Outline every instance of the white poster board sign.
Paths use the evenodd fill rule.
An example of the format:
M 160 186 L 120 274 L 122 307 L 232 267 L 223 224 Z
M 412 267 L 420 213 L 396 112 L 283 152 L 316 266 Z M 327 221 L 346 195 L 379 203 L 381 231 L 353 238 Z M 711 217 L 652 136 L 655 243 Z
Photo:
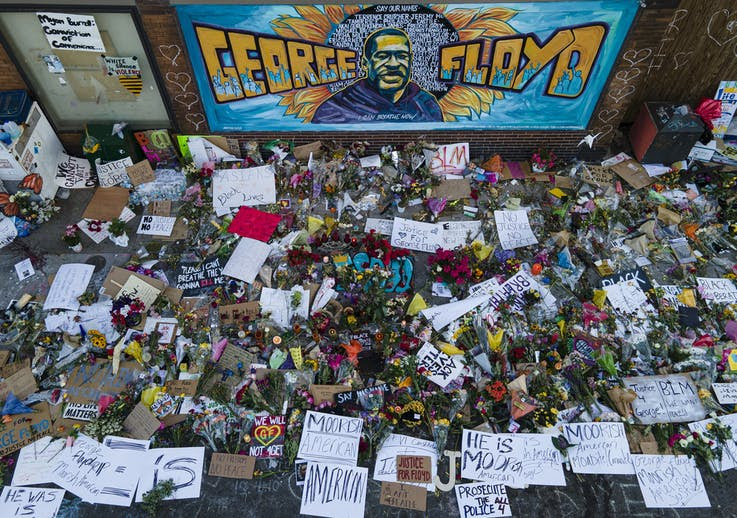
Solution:
M 531 228 L 526 210 L 505 210 L 503 211 L 495 210 L 494 213 L 495 222 L 500 242 L 503 249 L 510 250 L 521 247 L 537 244 L 538 241 Z
M 570 444 L 575 445 L 567 450 L 567 456 L 575 473 L 596 474 L 634 474 L 629 447 L 623 424 L 610 422 L 575 423 L 563 425 L 563 434 Z
M 230 212 L 232 208 L 237 208 L 243 206 L 253 206 L 276 203 L 275 171 L 272 165 L 243 169 L 223 169 L 215 171 L 213 175 L 213 206 L 217 215 L 221 216 Z
M 4 486 L 0 498 L 0 516 L 9 517 L 50 518 L 55 517 L 61 505 L 65 493 L 64 489 L 37 488 Z
M 365 505 L 368 477 L 368 468 L 326 463 L 308 462 L 305 480 L 302 492 L 300 514 L 334 518 L 363 518 Z
M 300 441 L 297 457 L 317 462 L 330 462 L 355 466 L 357 462 L 359 442 L 362 430 L 363 420 L 359 418 L 346 417 L 311 411 L 307 411 Z
M 85 15 L 44 12 L 36 12 L 37 16 L 51 48 L 55 50 L 66 50 L 90 52 L 105 53 L 105 48 L 94 17 Z
M 737 467 L 737 443 L 733 440 L 729 440 L 723 445 L 722 457 L 720 461 L 716 459 L 709 462 L 710 469 L 714 472 L 719 472 L 728 470 Z M 730 414 L 719 417 L 719 421 L 723 425 L 729 426 L 732 431 L 733 438 L 737 436 L 737 414 Z M 702 433 L 708 431 L 707 427 L 710 423 L 714 423 L 716 419 L 708 419 L 687 424 L 690 430 Z M 712 448 L 718 448 L 716 441 Z
M 737 404 L 737 383 L 712 383 L 712 389 L 719 403 L 724 405 Z
M 61 153 L 56 164 L 56 174 L 54 181 L 57 186 L 69 189 L 80 189 L 91 188 L 95 186 L 95 179 L 93 178 L 91 166 L 87 159 L 70 156 L 64 153 Z
M 435 253 L 438 248 L 442 248 L 444 235 L 441 225 L 422 222 L 400 218 L 395 218 L 392 229 L 391 240 L 391 245 L 396 247 L 430 253 Z
M 461 355 L 451 356 L 435 348 L 432 344 L 425 342 L 423 346 L 417 353 L 417 365 L 418 371 L 423 372 L 423 369 L 429 380 L 442 388 L 446 387 L 461 374 L 464 368 L 464 364 L 460 361 Z
M 468 143 L 456 143 L 438 146 L 437 151 L 425 151 L 426 162 L 430 170 L 433 174 L 440 175 L 452 174 L 453 175 L 461 175 L 468 165 L 470 153 Z
M 687 375 L 674 374 L 663 376 L 629 377 L 623 380 L 626 388 L 632 389 L 638 396 L 632 403 L 634 415 L 642 424 L 648 424 L 674 422 L 688 422 L 700 420 L 705 417 L 706 412 L 699 398 L 697 389 Z
M 460 484 L 455 484 L 455 490 L 459 512 L 461 518 L 484 517 L 503 517 L 512 516 L 511 509 L 509 505 L 506 488 L 505 484 L 491 484 L 484 482 L 476 482 L 478 483 Z
M 714 303 L 721 304 L 728 304 L 737 302 L 737 288 L 731 280 L 726 278 L 711 278 L 697 277 L 698 290 L 703 299 L 710 305 Z
M 144 493 L 151 490 L 158 482 L 169 479 L 173 480 L 176 488 L 173 494 L 165 499 L 169 500 L 199 498 L 200 494 L 203 475 L 204 447 L 186 447 L 184 448 L 162 448 L 148 450 L 145 454 L 145 460 L 141 472 L 141 477 L 136 497 L 136 502 L 141 502 Z M 130 454 L 130 451 L 119 451 L 124 454 Z
M 149 215 L 144 215 L 141 219 L 139 226 L 137 230 L 137 234 L 160 236 L 170 236 L 173 230 L 177 218 L 173 217 Z
M 397 470 L 396 459 L 397 455 L 418 456 L 423 456 L 430 457 L 431 461 L 431 471 L 433 480 L 437 472 L 437 449 L 433 440 L 431 441 L 399 434 L 390 434 L 384 441 L 376 456 L 373 479 L 378 481 L 397 482 Z M 429 491 L 434 491 L 435 487 L 433 483 L 428 484 L 404 482 L 403 483 L 424 487 Z
M 683 455 L 631 455 L 646 508 L 682 508 L 711 507 L 701 476 L 694 459 Z
M 126 157 L 122 159 L 105 163 L 99 163 L 99 159 L 97 160 L 95 165 L 100 187 L 111 187 L 124 182 L 128 182 L 129 178 L 126 172 L 126 168 L 134 165 L 130 157 Z

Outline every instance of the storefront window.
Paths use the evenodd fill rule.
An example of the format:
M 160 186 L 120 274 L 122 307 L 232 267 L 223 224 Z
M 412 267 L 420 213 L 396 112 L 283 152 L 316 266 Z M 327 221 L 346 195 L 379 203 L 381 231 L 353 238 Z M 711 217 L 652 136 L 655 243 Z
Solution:
M 170 128 L 169 117 L 131 12 L 72 11 L 48 6 L 29 12 L 0 12 L 0 32 L 13 55 L 25 74 L 31 88 L 58 130 L 79 130 L 88 122 L 124 121 L 135 127 Z

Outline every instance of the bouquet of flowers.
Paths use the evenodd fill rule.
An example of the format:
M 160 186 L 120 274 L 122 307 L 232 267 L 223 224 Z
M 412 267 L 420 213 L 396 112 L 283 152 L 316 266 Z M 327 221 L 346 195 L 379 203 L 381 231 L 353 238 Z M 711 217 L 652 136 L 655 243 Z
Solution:
M 557 157 L 553 152 L 539 146 L 532 154 L 530 160 L 534 171 L 539 172 L 545 171 L 554 167 Z
M 62 235 L 62 239 L 66 245 L 73 249 L 79 245 L 81 251 L 81 240 L 80 233 L 81 231 L 77 224 L 73 224 L 71 225 L 67 225 L 64 234 Z
M 111 313 L 112 323 L 121 334 L 127 327 L 134 327 L 140 323 L 142 319 L 142 314 L 145 310 L 145 305 L 141 299 L 134 298 L 129 295 L 122 295 L 113 301 Z

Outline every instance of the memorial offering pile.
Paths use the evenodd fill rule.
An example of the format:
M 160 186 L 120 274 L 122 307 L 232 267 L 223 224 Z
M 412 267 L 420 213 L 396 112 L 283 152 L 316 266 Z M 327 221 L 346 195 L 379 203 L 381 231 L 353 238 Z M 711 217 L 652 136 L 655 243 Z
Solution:
M 84 232 L 126 234 L 124 222 L 143 212 L 136 235 L 145 245 L 126 262 L 95 275 L 93 264 L 67 263 L 56 270 L 48 292 L 21 294 L 0 316 L 1 455 L 6 485 L 0 503 L 3 516 L 14 516 L 24 505 L 59 506 L 65 491 L 28 487 L 52 483 L 90 503 L 125 506 L 141 501 L 153 513 L 161 499 L 199 498 L 204 475 L 248 479 L 296 472 L 301 489 L 301 513 L 322 516 L 363 516 L 369 477 L 381 482 L 381 505 L 426 510 L 428 494 L 454 491 L 461 516 L 510 516 L 517 505 L 506 488 L 566 484 L 564 464 L 578 474 L 636 475 L 647 507 L 709 507 L 703 479 L 736 467 L 737 329 L 735 169 L 699 161 L 657 170 L 657 176 L 623 153 L 597 164 L 556 160 L 538 174 L 528 162 L 505 161 L 498 156 L 470 162 L 468 145 L 414 142 L 368 154 L 364 141 L 347 147 L 319 142 L 297 148 L 283 141 L 235 146 L 223 137 L 179 137 L 178 158 L 155 169 L 134 164 L 123 187 L 100 187 L 94 196 L 120 203 L 97 202 L 88 222 L 71 222 Z

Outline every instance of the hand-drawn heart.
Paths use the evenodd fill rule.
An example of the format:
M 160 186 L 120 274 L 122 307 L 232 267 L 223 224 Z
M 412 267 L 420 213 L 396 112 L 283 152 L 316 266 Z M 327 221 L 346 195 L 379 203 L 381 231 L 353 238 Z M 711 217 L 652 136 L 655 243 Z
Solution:
M 282 427 L 279 425 L 273 425 L 269 426 L 259 426 L 254 429 L 254 436 L 258 442 L 264 446 L 268 446 L 269 445 L 279 438 L 282 432 Z
M 651 55 L 653 51 L 649 48 L 645 48 L 640 50 L 632 49 L 627 50 L 622 57 L 623 60 L 626 61 L 633 67 L 647 60 Z
M 608 96 L 617 104 L 630 95 L 635 92 L 636 88 L 633 84 L 629 84 L 617 89 L 613 89 L 609 91 Z
M 171 72 L 167 72 L 165 77 L 167 82 L 169 82 L 179 87 L 184 93 L 187 89 L 187 88 L 191 82 L 191 78 L 189 74 L 185 72 L 179 72 L 175 73 Z M 181 75 L 184 79 L 179 79 Z M 183 81 L 186 79 L 186 82 Z
M 400 232 L 402 231 L 398 232 L 399 237 L 402 239 L 403 239 L 407 236 L 407 232 Z
M 191 92 L 187 92 L 182 94 L 178 94 L 174 97 L 174 101 L 185 106 L 188 110 L 194 105 L 199 102 L 200 99 L 198 95 Z
M 616 73 L 615 77 L 624 83 L 628 83 L 632 80 L 638 77 L 642 72 L 637 68 L 630 68 L 626 70 L 621 70 Z
M 721 47 L 737 38 L 737 11 L 731 12 L 727 9 L 722 9 L 713 13 L 707 26 L 707 31 L 708 35 L 717 45 Z
M 195 131 L 198 131 L 201 124 L 205 122 L 205 116 L 201 113 L 188 113 L 184 118 L 191 123 L 194 127 Z
M 175 44 L 170 45 L 159 45 L 158 49 L 161 55 L 170 61 L 171 65 L 176 67 L 177 65 L 176 59 L 181 55 L 181 50 L 179 46 Z
M 679 68 L 688 64 L 688 56 L 694 52 L 692 50 L 687 52 L 678 52 L 673 55 L 674 65 L 675 63 L 674 70 L 676 70 Z
M 610 110 L 605 108 L 598 113 L 598 119 L 603 123 L 607 123 L 619 115 L 619 110 L 614 109 Z
M 613 126 L 610 124 L 604 124 L 606 125 L 596 128 L 594 128 L 591 133 L 597 132 L 598 136 L 598 140 L 600 141 L 604 139 L 606 135 L 607 135 L 613 131 Z

